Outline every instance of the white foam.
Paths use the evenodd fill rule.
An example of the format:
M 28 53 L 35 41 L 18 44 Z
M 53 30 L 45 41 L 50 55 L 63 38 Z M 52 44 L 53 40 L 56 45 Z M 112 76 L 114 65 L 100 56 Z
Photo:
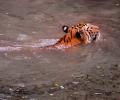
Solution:
M 35 48 L 39 47 L 43 47 L 55 44 L 56 43 L 58 39 L 39 39 L 39 41 L 30 43 L 23 44 L 22 46 L 27 47 L 31 47 Z M 19 46 L 18 44 L 17 46 Z
M 19 44 L 15 43 L 17 44 L 12 44 L 12 46 L 8 45 L 9 46 L 4 46 L 0 47 L 0 52 L 4 52 L 17 51 L 21 50 L 26 47 L 34 48 L 38 48 L 42 47 L 42 48 L 47 46 L 52 45 L 56 43 L 58 39 L 42 39 L 38 40 L 39 41 L 29 43 Z M 5 42 L 5 41 L 4 40 L 4 42 Z
M 18 51 L 21 50 L 21 47 L 15 47 L 8 46 L 4 47 L 0 47 L 0 52 L 11 51 L 15 51 L 13 50 L 17 51 L 16 50 Z

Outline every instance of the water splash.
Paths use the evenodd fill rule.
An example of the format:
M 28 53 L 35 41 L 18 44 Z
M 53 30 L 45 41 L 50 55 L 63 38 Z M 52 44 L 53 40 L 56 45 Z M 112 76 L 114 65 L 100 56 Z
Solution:
M 7 46 L 3 47 L 0 47 L 0 52 L 11 51 L 15 51 L 13 50 L 17 51 L 21 50 L 22 47 L 16 47 Z
M 30 49 L 39 48 L 43 48 L 47 46 L 49 46 L 54 44 L 59 40 L 57 39 L 40 39 L 34 42 L 26 43 L 19 43 L 15 42 L 17 43 L 12 42 L 14 43 L 10 42 L 10 44 L 9 44 L 6 46 L 7 45 L 3 46 L 3 44 L 0 48 L 0 52 L 7 52 L 16 51 L 20 51 L 25 48 L 32 48 Z M 4 40 L 4 42 L 5 42 L 5 41 Z M 8 42 L 8 41 L 7 40 L 7 42 Z

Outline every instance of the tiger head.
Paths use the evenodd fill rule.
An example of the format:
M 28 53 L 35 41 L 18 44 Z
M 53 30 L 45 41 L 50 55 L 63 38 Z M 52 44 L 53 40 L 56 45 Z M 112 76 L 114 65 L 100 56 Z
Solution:
M 80 40 L 84 39 L 88 41 L 89 42 L 95 41 L 95 40 L 99 39 L 100 33 L 99 27 L 95 25 L 93 25 L 89 23 L 80 23 L 78 24 L 70 27 L 66 25 L 65 24 L 62 28 L 63 32 L 68 33 L 72 33 L 73 37 L 78 38 Z M 86 38 L 88 39 L 85 39 Z
M 87 44 L 92 42 L 93 41 L 97 40 L 99 38 L 100 34 L 99 27 L 91 24 L 89 23 L 79 23 L 79 24 L 71 26 L 71 27 L 64 25 L 62 28 L 63 32 L 67 33 L 63 36 L 63 37 L 58 40 L 57 44 L 59 44 L 67 46 L 71 46 L 79 44 Z

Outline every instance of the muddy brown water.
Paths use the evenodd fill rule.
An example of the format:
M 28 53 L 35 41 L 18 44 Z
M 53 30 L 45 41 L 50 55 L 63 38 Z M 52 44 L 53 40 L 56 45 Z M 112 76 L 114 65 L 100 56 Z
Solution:
M 56 0 L 0 0 L 0 64 L 0 100 L 120 100 L 120 24 L 120 0 Z M 62 25 L 72 25 L 82 20 L 99 26 L 101 30 L 101 35 L 100 40 L 95 43 L 90 44 L 85 46 L 78 46 L 67 49 L 59 50 L 31 50 L 31 46 L 33 48 L 54 43 L 57 39 L 64 35 L 61 29 Z M 26 47 L 27 45 L 28 49 L 20 49 Z

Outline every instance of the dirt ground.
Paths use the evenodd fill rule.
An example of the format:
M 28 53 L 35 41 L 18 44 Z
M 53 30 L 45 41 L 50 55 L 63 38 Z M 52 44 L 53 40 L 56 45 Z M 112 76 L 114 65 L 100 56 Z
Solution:
M 0 64 L 0 100 L 120 100 L 120 1 L 118 0 L 0 0 Z M 38 51 L 22 50 L 18 52 L 14 51 L 9 51 L 8 47 L 15 47 L 19 45 L 24 45 L 28 44 L 33 45 L 40 45 L 40 39 L 49 39 L 48 43 L 52 41 L 52 39 L 57 39 L 64 35 L 61 29 L 62 25 L 72 25 L 80 21 L 84 21 L 92 23 L 99 26 L 101 30 L 101 35 L 100 40 L 95 43 L 90 44 L 85 46 L 78 46 L 67 49 L 61 50 L 40 50 Z

